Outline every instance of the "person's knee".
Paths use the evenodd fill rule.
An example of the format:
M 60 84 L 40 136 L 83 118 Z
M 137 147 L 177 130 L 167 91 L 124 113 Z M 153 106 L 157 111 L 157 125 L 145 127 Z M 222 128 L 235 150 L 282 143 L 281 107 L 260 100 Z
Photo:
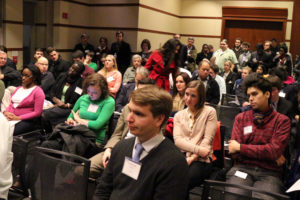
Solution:
M 91 178 L 95 178 L 95 179 L 99 177 L 104 169 L 104 168 L 102 160 L 104 152 L 102 152 L 97 154 L 91 158 L 90 159 L 91 163 L 90 168 L 90 176 Z

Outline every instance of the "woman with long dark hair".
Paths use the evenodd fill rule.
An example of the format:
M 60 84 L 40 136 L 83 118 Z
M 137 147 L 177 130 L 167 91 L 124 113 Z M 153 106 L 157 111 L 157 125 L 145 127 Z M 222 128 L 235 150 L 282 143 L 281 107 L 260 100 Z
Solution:
M 197 54 L 196 60 L 196 64 L 199 65 L 199 64 L 203 59 L 207 59 L 210 60 L 213 54 L 214 53 L 210 52 L 209 46 L 208 44 L 204 44 L 203 43 L 201 52 Z
M 190 78 L 188 74 L 184 72 L 180 72 L 176 77 L 175 83 L 175 87 L 173 89 L 173 94 L 172 92 L 173 100 L 173 106 L 172 111 L 174 112 L 179 111 L 184 109 L 185 105 L 184 97 L 185 95 L 185 90 L 187 86 L 191 79 Z
M 159 49 L 154 51 L 150 56 L 145 66 L 150 72 L 149 77 L 150 78 L 156 81 L 156 84 L 160 87 L 168 91 L 170 90 L 169 75 L 170 74 L 172 74 L 174 81 L 180 65 L 179 56 L 179 54 L 180 44 L 178 40 L 174 39 L 170 39 Z

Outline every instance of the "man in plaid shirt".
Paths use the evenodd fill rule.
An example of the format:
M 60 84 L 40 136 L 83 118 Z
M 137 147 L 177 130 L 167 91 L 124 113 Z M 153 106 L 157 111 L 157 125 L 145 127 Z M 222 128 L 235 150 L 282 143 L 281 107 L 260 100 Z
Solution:
M 227 182 L 241 185 L 245 185 L 266 190 L 267 191 L 278 193 L 282 193 L 283 189 L 283 185 L 280 177 L 281 177 L 282 166 L 285 161 L 283 154 L 289 138 L 290 128 L 290 121 L 288 117 L 277 112 L 270 106 L 271 102 L 271 97 L 272 87 L 270 82 L 262 77 L 255 75 L 250 75 L 244 82 L 244 87 L 247 93 L 252 109 L 242 113 L 236 116 L 233 128 L 231 139 L 229 142 L 229 152 L 233 157 L 235 161 L 235 166 L 230 169 L 226 176 Z M 243 190 L 231 188 L 226 188 L 226 191 L 238 194 L 243 194 L 264 199 L 273 199 L 269 196 L 263 195 L 256 193 L 248 194 L 248 192 Z M 228 197 L 228 199 L 234 199 L 234 197 Z

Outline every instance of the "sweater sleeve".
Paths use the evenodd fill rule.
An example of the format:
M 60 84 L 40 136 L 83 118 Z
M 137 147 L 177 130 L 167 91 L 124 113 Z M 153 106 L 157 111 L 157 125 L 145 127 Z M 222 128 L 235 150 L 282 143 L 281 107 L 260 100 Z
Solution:
M 97 119 L 95 120 L 90 120 L 88 123 L 88 127 L 94 129 L 99 129 L 105 125 L 103 124 L 107 124 L 106 123 L 110 118 L 114 111 L 115 106 L 115 102 L 113 98 L 109 97 L 103 101 L 105 101 L 103 106 L 101 110 Z
M 114 94 L 115 95 L 116 95 L 121 86 L 122 82 L 122 76 L 120 72 L 118 70 L 117 72 L 114 76 L 114 77 L 116 80 L 116 81 L 113 87 L 111 89 L 110 87 L 110 92 Z
M 290 130 L 290 121 L 288 117 L 281 115 L 283 116 L 280 116 L 275 125 L 277 127 L 276 131 L 272 135 L 272 137 L 269 143 L 264 144 L 260 145 L 246 144 L 241 144 L 241 148 L 240 151 L 241 155 L 242 155 L 259 160 L 269 160 L 274 161 L 278 159 L 284 152 L 286 146 L 287 146 L 289 138 Z
M 35 89 L 34 96 L 34 108 L 33 112 L 28 113 L 18 116 L 22 119 L 20 120 L 25 120 L 35 118 L 41 116 L 43 109 L 43 104 L 45 99 L 45 95 L 43 91 L 40 87 L 38 87 Z

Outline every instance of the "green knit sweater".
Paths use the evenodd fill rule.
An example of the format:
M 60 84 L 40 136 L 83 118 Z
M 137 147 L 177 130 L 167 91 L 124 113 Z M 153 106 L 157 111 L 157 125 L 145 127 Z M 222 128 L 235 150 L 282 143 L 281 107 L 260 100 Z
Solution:
M 96 140 L 97 143 L 102 144 L 104 140 L 106 132 L 107 127 L 109 123 L 109 120 L 113 113 L 115 108 L 115 102 L 113 98 L 109 96 L 106 98 L 100 101 L 92 101 L 89 96 L 88 94 L 81 96 L 76 102 L 72 110 L 76 113 L 79 109 L 79 114 L 80 118 L 84 119 L 89 120 L 88 124 L 88 128 L 94 131 L 97 137 Z M 96 106 L 97 110 L 90 109 L 90 111 L 88 111 L 91 104 L 94 104 L 94 109 Z M 68 118 L 72 118 L 74 119 L 72 112 L 71 113 Z

